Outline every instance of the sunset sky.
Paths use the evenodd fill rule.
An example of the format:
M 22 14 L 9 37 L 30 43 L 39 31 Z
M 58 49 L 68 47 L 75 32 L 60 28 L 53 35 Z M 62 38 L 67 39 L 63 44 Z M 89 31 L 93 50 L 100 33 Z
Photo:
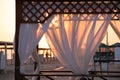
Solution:
M 12 42 L 14 37 L 15 29 L 15 0 L 0 0 L 0 22 L 1 20 L 0 25 L 0 41 L 8 41 Z M 120 40 L 119 40 L 114 32 L 115 31 L 111 31 L 113 30 L 109 27 L 108 31 L 109 39 L 109 44 L 112 44 L 116 42 L 120 42 Z M 45 38 L 44 38 L 40 41 L 43 41 L 42 44 L 45 40 Z M 103 42 L 106 43 L 106 37 Z M 44 44 L 46 45 L 43 45 L 44 47 L 48 45 L 45 43 Z
M 15 32 L 15 0 L 0 0 L 0 41 L 13 41 L 14 34 Z

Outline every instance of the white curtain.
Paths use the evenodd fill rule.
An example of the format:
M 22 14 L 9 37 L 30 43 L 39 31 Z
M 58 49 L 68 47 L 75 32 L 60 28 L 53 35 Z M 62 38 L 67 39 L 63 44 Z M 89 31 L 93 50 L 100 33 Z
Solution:
M 24 63 L 27 58 L 28 60 L 28 58 L 31 54 L 35 59 L 35 60 L 39 61 L 37 56 L 35 55 L 37 55 L 36 51 L 36 47 L 39 41 L 46 30 L 47 30 L 48 26 L 50 23 L 53 17 L 52 17 L 43 24 L 38 24 L 40 23 L 36 24 L 20 24 L 20 28 L 19 39 L 19 45 L 18 49 L 20 61 L 20 71 L 21 73 L 25 73 L 24 67 Z M 39 72 L 39 63 L 38 61 L 38 66 L 34 73 L 35 74 Z
M 47 31 L 47 39 L 48 43 L 51 48 L 53 52 L 57 58 L 63 65 L 71 70 L 76 74 L 87 74 L 89 66 L 89 63 L 91 58 L 95 52 L 100 43 L 104 37 L 105 36 L 108 25 L 111 18 L 111 16 L 110 15 L 102 15 L 103 16 L 104 16 L 104 20 L 98 20 L 99 17 L 101 17 L 101 15 L 92 15 L 92 14 L 87 16 L 85 19 L 84 21 L 83 19 L 84 15 L 86 16 L 86 15 L 87 14 L 81 15 L 69 15 L 66 14 L 58 16 L 60 15 L 55 16 L 54 19 L 49 27 Z
M 36 48 L 38 42 L 42 36 L 44 32 L 41 28 L 42 26 L 41 27 L 39 23 L 39 25 L 37 24 L 21 24 L 20 27 L 19 42 L 19 46 L 18 50 L 20 59 L 20 72 L 23 73 L 24 73 L 24 62 L 33 52 Z
M 110 24 L 113 29 L 117 35 L 120 40 L 120 20 L 114 20 L 110 22 Z

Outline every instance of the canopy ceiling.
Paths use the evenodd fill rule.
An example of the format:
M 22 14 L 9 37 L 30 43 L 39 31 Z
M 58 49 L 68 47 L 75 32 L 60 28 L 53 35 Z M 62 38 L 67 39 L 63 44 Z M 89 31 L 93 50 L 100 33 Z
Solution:
M 67 14 L 113 14 L 111 19 L 118 20 L 118 15 L 120 12 L 120 1 L 116 0 L 110 0 L 112 1 L 104 0 L 105 1 L 99 0 L 86 0 L 88 1 L 84 0 L 73 0 L 75 1 L 67 0 L 60 0 L 62 1 L 54 0 L 55 1 L 49 0 L 44 0 L 46 1 L 40 0 L 25 0 L 24 2 L 24 0 L 20 2 L 20 0 L 19 0 L 19 4 L 21 4 L 19 8 L 19 12 L 23 13 L 19 15 L 22 19 L 20 20 L 24 23 L 28 22 L 31 23 L 35 23 L 39 22 L 44 23 L 51 15 L 56 14 L 64 14 L 62 13 Z

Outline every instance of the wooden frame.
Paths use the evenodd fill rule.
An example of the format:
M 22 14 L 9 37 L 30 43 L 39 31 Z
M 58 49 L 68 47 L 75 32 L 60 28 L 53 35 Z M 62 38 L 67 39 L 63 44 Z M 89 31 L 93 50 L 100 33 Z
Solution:
M 41 0 L 16 0 L 16 23 L 15 40 L 15 47 L 16 49 L 15 54 L 16 52 L 15 57 L 15 80 L 19 80 L 23 79 L 21 75 L 20 74 L 19 66 L 20 68 L 20 62 L 18 52 L 19 33 L 20 25 L 22 23 L 43 23 L 53 14 L 112 14 L 112 20 L 119 20 L 118 15 L 120 12 L 120 1 L 118 0 L 103 0 L 105 1 L 101 0 L 60 0 L 62 1 L 56 0 L 43 0 L 45 1 Z
M 25 23 L 27 22 L 32 23 L 40 22 L 43 23 L 53 14 L 64 14 L 62 13 L 67 14 L 113 14 L 112 19 L 117 20 L 118 18 L 118 13 L 120 13 L 120 1 L 111 0 L 113 1 L 106 0 L 104 1 L 96 0 L 98 1 L 90 0 L 86 0 L 88 1 L 83 0 L 67 1 L 68 0 L 62 1 L 56 1 L 58 0 L 52 1 L 45 1 L 39 0 L 41 1 L 35 0 L 25 0 L 27 1 L 22 1 L 21 5 L 23 6 L 21 6 L 22 12 L 22 17 L 21 21 Z

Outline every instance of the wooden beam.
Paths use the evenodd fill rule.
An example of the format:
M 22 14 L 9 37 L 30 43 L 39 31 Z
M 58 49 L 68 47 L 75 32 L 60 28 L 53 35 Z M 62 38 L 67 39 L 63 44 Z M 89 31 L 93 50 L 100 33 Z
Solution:
M 19 43 L 18 45 L 19 41 L 19 32 L 21 19 L 21 14 L 22 16 L 21 11 L 21 0 L 16 0 L 16 24 L 15 37 L 15 80 L 21 80 L 20 71 L 20 62 L 18 49 Z

